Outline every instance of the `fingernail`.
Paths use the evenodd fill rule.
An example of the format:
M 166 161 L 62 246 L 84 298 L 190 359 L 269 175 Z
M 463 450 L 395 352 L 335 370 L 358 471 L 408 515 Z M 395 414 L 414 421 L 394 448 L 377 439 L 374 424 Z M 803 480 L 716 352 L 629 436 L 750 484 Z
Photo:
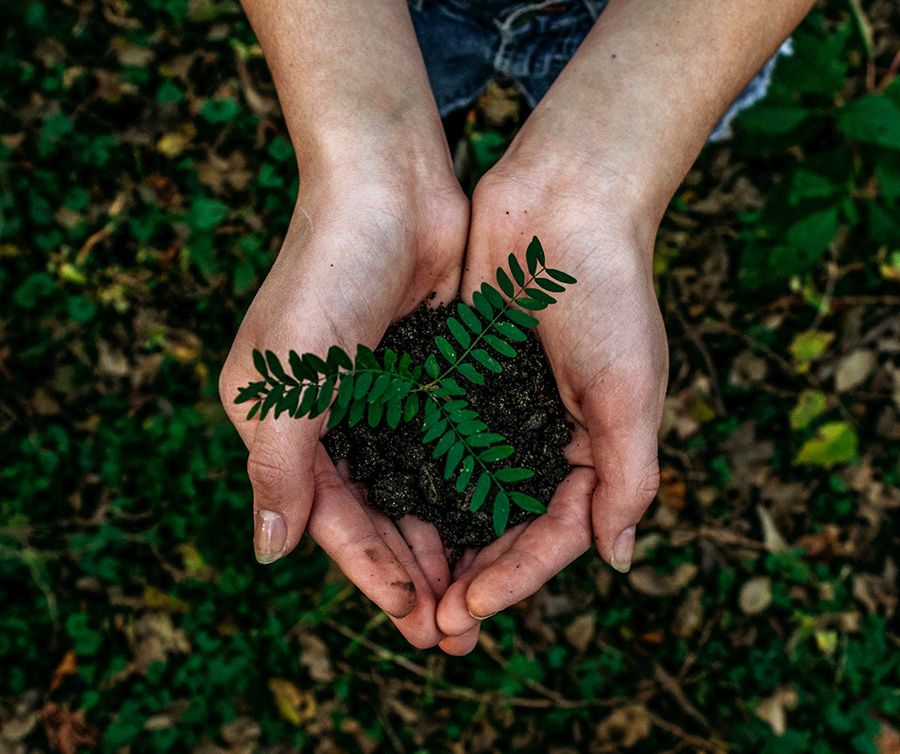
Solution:
M 630 526 L 620 533 L 615 542 L 613 548 L 611 562 L 612 567 L 622 573 L 628 572 L 630 568 L 634 550 L 636 529 L 636 526 Z
M 476 615 L 467 609 L 467 611 L 472 618 L 476 620 L 482 621 L 487 619 L 497 614 L 498 611 L 495 611 L 484 616 L 480 616 Z
M 269 564 L 279 559 L 283 554 L 286 544 L 287 534 L 285 521 L 281 515 L 273 511 L 262 509 L 257 511 L 254 544 L 256 558 L 260 564 Z

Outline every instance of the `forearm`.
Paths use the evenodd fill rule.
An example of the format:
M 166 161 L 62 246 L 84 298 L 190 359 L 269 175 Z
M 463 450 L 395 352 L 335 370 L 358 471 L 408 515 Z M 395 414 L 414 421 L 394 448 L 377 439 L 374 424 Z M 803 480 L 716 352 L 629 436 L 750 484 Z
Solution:
M 276 86 L 286 122 L 303 170 L 331 169 L 335 162 L 356 160 L 359 155 L 390 156 L 432 169 L 435 160 L 449 165 L 449 156 L 422 58 L 405 0 L 382 0 L 377 3 L 342 0 L 311 2 L 307 0 L 243 0 L 243 5 L 262 46 Z M 404 143 L 405 149 L 397 152 L 397 143 Z
M 526 123 L 508 154 L 511 160 L 535 161 L 542 153 L 555 155 L 563 173 L 559 181 L 594 181 L 598 190 L 632 195 L 648 214 L 660 215 L 723 112 L 809 10 L 813 0 L 766 2 L 755 0 L 681 0 L 677 3 L 661 3 L 656 0 L 612 0 L 578 51 Z

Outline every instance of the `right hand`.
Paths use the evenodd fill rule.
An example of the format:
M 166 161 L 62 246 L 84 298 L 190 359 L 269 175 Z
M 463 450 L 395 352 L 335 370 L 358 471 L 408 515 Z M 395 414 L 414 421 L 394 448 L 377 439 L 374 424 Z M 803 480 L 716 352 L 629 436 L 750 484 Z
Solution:
M 433 290 L 436 302 L 452 301 L 457 292 L 468 227 L 468 202 L 452 175 L 448 154 L 445 164 L 404 171 L 395 161 L 342 160 L 340 165 L 304 177 L 302 195 L 276 261 L 245 316 L 223 368 L 219 384 L 221 401 L 249 451 L 248 471 L 253 491 L 256 554 L 259 561 L 268 564 L 292 551 L 306 530 L 356 585 L 392 618 L 405 637 L 418 648 L 432 646 L 442 639 L 435 620 L 436 605 L 451 579 L 437 529 L 410 516 L 395 523 L 361 503 L 356 493 L 340 475 L 320 442 L 327 413 L 314 419 L 288 417 L 245 420 L 249 404 L 234 404 L 238 388 L 257 378 L 251 351 L 270 349 L 285 360 L 289 350 L 324 355 L 333 343 L 352 353 L 359 342 L 374 348 L 390 323 L 414 310 Z

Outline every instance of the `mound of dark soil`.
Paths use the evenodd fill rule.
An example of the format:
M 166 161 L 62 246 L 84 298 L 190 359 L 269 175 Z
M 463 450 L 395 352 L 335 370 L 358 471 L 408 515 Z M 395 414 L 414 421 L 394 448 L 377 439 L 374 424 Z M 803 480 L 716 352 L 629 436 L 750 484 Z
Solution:
M 432 459 L 432 446 L 422 446 L 421 414 L 392 430 L 384 424 L 372 429 L 364 421 L 349 429 L 343 423 L 328 433 L 323 441 L 332 459 L 347 458 L 352 478 L 366 485 L 369 503 L 394 519 L 410 513 L 435 525 L 445 545 L 459 555 L 464 547 L 481 547 L 495 539 L 491 519 L 490 500 L 475 514 L 467 508 L 474 484 L 457 494 L 452 481 L 442 480 L 444 458 Z M 503 434 L 517 451 L 505 464 L 533 469 L 536 476 L 510 486 L 547 503 L 570 468 L 562 452 L 572 433 L 556 385 L 537 336 L 529 330 L 527 341 L 515 344 L 518 354 L 514 359 L 492 354 L 503 366 L 502 374 L 485 374 L 485 386 L 476 386 L 461 377 L 457 381 L 469 391 L 469 400 L 492 432 Z M 422 364 L 429 353 L 435 352 L 434 335 L 450 337 L 445 324 L 447 317 L 456 311 L 450 307 L 431 308 L 423 305 L 387 330 L 376 352 L 380 355 L 387 347 L 413 355 L 414 363 Z M 511 505 L 509 527 L 535 516 Z

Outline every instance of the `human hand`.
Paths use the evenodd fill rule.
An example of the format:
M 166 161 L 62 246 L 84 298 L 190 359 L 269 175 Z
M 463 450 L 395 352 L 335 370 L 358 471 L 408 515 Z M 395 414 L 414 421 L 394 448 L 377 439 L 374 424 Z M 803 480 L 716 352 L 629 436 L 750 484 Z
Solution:
M 450 578 L 436 529 L 409 516 L 395 524 L 365 506 L 344 474 L 340 474 L 320 442 L 327 414 L 312 420 L 288 417 L 246 420 L 247 404 L 234 405 L 237 390 L 256 377 L 251 351 L 267 349 L 284 356 L 290 349 L 324 355 L 333 343 L 352 351 L 359 342 L 375 347 L 388 325 L 411 311 L 434 290 L 438 301 L 450 301 L 456 294 L 468 224 L 468 204 L 446 163 L 405 171 L 400 160 L 349 159 L 345 151 L 341 164 L 330 169 L 311 170 L 279 255 L 242 322 L 220 377 L 220 395 L 225 409 L 249 450 L 248 471 L 252 486 L 255 527 L 254 545 L 259 562 L 269 563 L 291 552 L 306 529 L 349 578 L 392 618 L 408 641 L 419 647 L 433 646 L 441 637 L 435 625 L 435 606 Z
M 551 262 L 579 279 L 560 297 L 560 303 L 540 312 L 538 331 L 563 401 L 576 427 L 566 454 L 574 468 L 558 488 L 544 516 L 514 528 L 479 553 L 469 553 L 455 573 L 456 579 L 438 605 L 438 627 L 447 636 L 439 644 L 449 654 L 464 654 L 474 648 L 481 620 L 532 594 L 594 542 L 601 556 L 619 571 L 629 570 L 635 539 L 635 528 L 658 488 L 657 438 L 667 379 L 667 343 L 651 277 L 652 247 L 658 222 L 652 213 L 632 212 L 627 184 L 614 196 L 586 180 L 568 179 L 565 174 L 537 170 L 515 156 L 504 160 L 482 179 L 474 194 L 465 273 L 461 289 L 465 298 L 483 280 L 490 280 L 512 250 L 520 256 L 533 235 L 539 236 Z

